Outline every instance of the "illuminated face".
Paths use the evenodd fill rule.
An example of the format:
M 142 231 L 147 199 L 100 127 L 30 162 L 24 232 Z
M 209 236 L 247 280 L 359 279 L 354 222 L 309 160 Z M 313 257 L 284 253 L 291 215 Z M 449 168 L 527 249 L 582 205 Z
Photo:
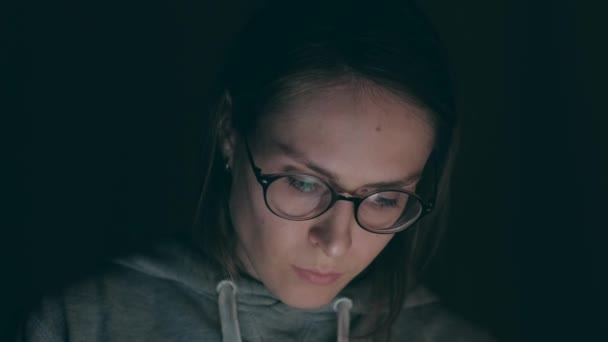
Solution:
M 415 191 L 417 176 L 421 174 L 432 148 L 434 135 L 425 112 L 390 93 L 376 89 L 360 89 L 349 86 L 341 86 L 294 100 L 280 109 L 261 117 L 256 135 L 248 140 L 256 164 L 266 174 L 285 172 L 298 172 L 312 175 L 327 182 L 339 193 L 349 196 L 362 196 L 377 189 L 377 185 Z M 263 189 L 257 181 L 249 163 L 243 141 L 233 133 L 223 143 L 225 157 L 230 161 L 233 180 L 230 197 L 230 213 L 238 238 L 237 250 L 238 256 L 249 274 L 260 281 L 285 304 L 299 308 L 315 308 L 328 303 L 355 277 L 371 263 L 392 239 L 393 234 L 375 234 L 362 229 L 355 220 L 353 202 L 339 201 L 321 216 L 305 221 L 291 221 L 277 216 L 270 211 L 264 202 Z

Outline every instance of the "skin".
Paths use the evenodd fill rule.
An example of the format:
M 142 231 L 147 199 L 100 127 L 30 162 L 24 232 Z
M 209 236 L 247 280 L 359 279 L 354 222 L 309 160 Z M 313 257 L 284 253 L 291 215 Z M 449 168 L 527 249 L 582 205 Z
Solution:
M 416 175 L 421 174 L 433 146 L 433 131 L 424 111 L 381 89 L 356 87 L 346 85 L 332 88 L 293 100 L 282 108 L 261 118 L 258 132 L 249 142 L 256 164 L 266 174 L 288 171 L 295 171 L 313 175 L 325 180 L 340 193 L 350 196 L 360 196 L 375 189 L 367 184 L 408 179 L 400 188 L 414 191 L 416 184 Z M 290 306 L 305 309 L 317 308 L 330 302 L 346 285 L 372 262 L 392 238 L 394 234 L 375 234 L 362 229 L 355 221 L 353 203 L 340 200 L 328 211 L 317 218 L 305 221 L 290 221 L 279 217 L 270 212 L 264 203 L 262 188 L 256 180 L 248 162 L 243 141 L 234 131 L 228 129 L 222 145 L 225 157 L 230 164 L 233 177 L 230 198 L 230 212 L 238 238 L 237 255 L 249 274 L 260 281 L 283 302 Z M 305 280 L 294 271 L 293 266 L 319 272 L 334 272 L 342 274 L 336 281 L 328 285 L 318 285 Z M 310 162 L 331 172 L 336 177 L 331 179 L 309 167 Z M 278 146 L 287 146 L 296 153 L 288 153 Z

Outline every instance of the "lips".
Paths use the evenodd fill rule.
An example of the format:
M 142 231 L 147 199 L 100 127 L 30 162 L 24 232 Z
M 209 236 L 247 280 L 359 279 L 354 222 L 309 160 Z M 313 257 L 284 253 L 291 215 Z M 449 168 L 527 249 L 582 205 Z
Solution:
M 328 272 L 330 273 L 324 273 L 292 266 L 296 274 L 302 279 L 310 283 L 317 285 L 328 285 L 333 283 L 339 279 L 342 275 L 342 273 Z

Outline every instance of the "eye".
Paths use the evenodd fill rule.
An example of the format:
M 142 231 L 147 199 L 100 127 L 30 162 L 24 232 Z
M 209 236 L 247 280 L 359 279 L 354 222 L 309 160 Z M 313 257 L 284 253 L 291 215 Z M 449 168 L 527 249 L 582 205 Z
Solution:
M 300 192 L 307 193 L 314 192 L 318 190 L 319 186 L 318 182 L 308 177 L 302 176 L 288 176 L 287 179 L 289 185 L 296 190 Z
M 384 208 L 394 208 L 398 206 L 398 199 L 394 199 L 381 197 L 378 197 L 374 199 L 374 203 L 378 206 Z
M 405 193 L 389 191 L 390 192 L 383 192 L 377 193 L 367 198 L 364 203 L 367 203 L 373 207 L 380 210 L 385 209 L 390 209 L 403 208 L 407 202 L 408 197 Z

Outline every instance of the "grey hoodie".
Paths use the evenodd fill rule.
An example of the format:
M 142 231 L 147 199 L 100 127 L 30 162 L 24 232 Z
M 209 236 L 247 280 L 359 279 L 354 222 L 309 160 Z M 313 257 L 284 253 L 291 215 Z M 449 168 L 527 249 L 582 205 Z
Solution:
M 314 310 L 294 309 L 284 304 L 266 289 L 264 285 L 251 278 L 243 277 L 234 282 L 223 279 L 216 274 L 200 254 L 177 242 L 172 242 L 159 247 L 153 252 L 116 261 L 112 268 L 102 274 L 91 277 L 64 290 L 60 296 L 45 298 L 38 309 L 31 314 L 19 333 L 18 341 L 225 341 L 349 341 L 365 340 L 356 337 L 364 331 L 363 322 L 369 310 L 368 299 L 363 295 L 364 281 L 354 282 L 342 291 L 333 302 Z M 442 309 L 435 296 L 423 288 L 419 288 L 408 295 L 404 308 L 391 332 L 391 341 L 493 341 L 490 337 L 476 329 L 465 321 Z

